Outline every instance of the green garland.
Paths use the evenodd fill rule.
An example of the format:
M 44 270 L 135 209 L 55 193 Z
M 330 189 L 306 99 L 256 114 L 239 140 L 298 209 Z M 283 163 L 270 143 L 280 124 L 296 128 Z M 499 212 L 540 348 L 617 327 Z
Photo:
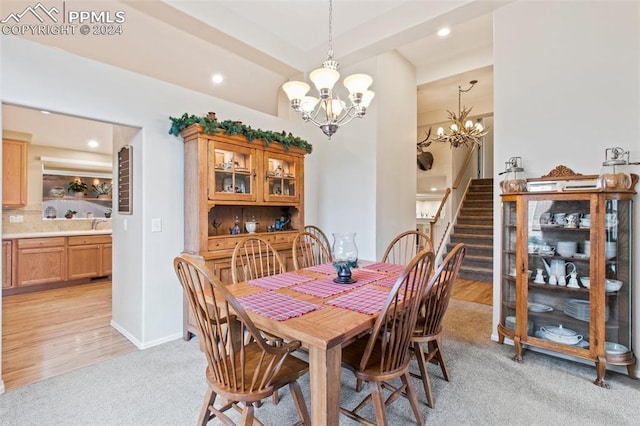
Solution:
M 250 126 L 245 125 L 240 122 L 230 120 L 218 121 L 213 114 L 207 116 L 201 117 L 185 113 L 179 118 L 169 117 L 172 123 L 169 134 L 179 136 L 182 130 L 191 125 L 197 123 L 203 128 L 204 133 L 209 134 L 215 134 L 220 132 L 220 130 L 224 130 L 227 135 L 243 135 L 249 143 L 256 139 L 262 139 L 265 146 L 269 146 L 273 142 L 278 142 L 287 150 L 292 146 L 303 149 L 308 153 L 312 153 L 312 145 L 305 140 L 284 131 L 280 133 L 258 129 L 254 129 Z

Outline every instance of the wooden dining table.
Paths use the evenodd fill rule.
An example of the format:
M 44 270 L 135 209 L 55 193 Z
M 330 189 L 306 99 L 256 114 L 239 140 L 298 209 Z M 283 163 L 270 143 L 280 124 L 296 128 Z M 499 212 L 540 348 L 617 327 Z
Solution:
M 283 280 L 291 277 L 293 273 L 308 279 L 306 282 L 282 287 L 265 289 L 247 282 L 228 285 L 227 289 L 240 301 L 249 316 L 258 328 L 268 333 L 292 340 L 299 340 L 302 346 L 308 350 L 311 400 L 311 416 L 313 425 L 339 425 L 341 360 L 342 347 L 359 335 L 372 328 L 379 312 L 368 314 L 351 309 L 330 305 L 330 301 L 348 297 L 351 292 L 362 292 L 354 295 L 376 293 L 378 297 L 379 309 L 383 306 L 384 300 L 380 298 L 380 290 L 388 293 L 404 266 L 369 262 L 363 263 L 360 270 L 354 270 L 354 276 L 366 276 L 369 271 L 377 275 L 379 279 L 371 281 L 376 275 L 368 274 L 367 283 L 343 285 L 341 293 L 323 297 L 302 292 L 304 286 L 311 284 L 322 284 L 324 288 L 333 289 L 327 278 L 334 278 L 336 273 L 330 274 L 329 264 L 316 268 L 306 269 L 280 274 Z M 286 296 L 304 302 L 309 302 L 320 307 L 309 312 L 284 320 L 270 318 L 253 310 L 243 302 L 249 296 L 260 298 L 259 293 L 268 296 Z M 366 269 L 367 265 L 382 265 L 383 270 Z M 269 282 L 278 283 L 278 274 L 269 278 Z

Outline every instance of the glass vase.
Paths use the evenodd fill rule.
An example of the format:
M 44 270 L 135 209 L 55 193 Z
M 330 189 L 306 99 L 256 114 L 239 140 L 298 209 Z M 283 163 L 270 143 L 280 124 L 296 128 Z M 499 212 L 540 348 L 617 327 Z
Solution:
M 351 268 L 357 267 L 358 253 L 357 247 L 355 243 L 355 237 L 356 233 L 333 233 L 334 242 L 333 245 L 333 264 L 337 272 L 337 276 L 333 281 L 340 284 L 347 284 L 354 283 L 357 281 L 352 277 Z

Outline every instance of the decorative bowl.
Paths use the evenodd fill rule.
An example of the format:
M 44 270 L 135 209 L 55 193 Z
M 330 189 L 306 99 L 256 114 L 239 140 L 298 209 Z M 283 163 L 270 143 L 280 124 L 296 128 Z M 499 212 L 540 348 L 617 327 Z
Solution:
M 248 233 L 256 233 L 257 223 L 253 221 L 247 221 L 249 222 L 245 222 L 245 227 Z

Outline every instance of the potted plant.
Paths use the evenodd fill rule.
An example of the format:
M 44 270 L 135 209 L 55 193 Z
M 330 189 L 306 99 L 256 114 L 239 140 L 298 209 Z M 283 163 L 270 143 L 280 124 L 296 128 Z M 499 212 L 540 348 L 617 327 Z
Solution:
M 70 209 L 68 210 L 67 210 L 65 214 L 65 218 L 70 219 L 72 219 L 75 214 L 78 212 Z
M 112 213 L 112 209 L 110 208 L 108 208 L 105 212 L 104 214 L 105 218 L 111 218 Z
M 105 182 L 97 185 L 92 185 L 93 190 L 96 192 L 98 200 L 99 199 L 111 199 L 112 185 Z
M 80 178 L 77 178 L 72 181 L 68 183 L 68 192 L 73 193 L 74 196 L 79 197 L 83 197 L 85 194 L 86 189 L 87 191 L 87 184 L 83 182 Z

